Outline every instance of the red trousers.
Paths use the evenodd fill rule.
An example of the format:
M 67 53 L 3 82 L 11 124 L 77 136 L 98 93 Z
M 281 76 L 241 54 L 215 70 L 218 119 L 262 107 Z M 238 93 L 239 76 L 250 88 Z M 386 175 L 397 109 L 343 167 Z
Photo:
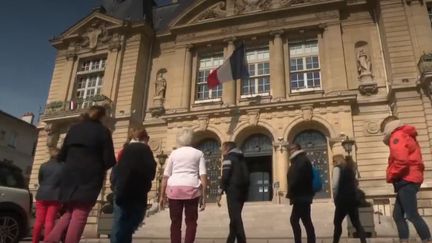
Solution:
M 169 199 L 169 206 L 171 222 L 171 243 L 181 243 L 181 230 L 183 210 L 184 208 L 185 214 L 186 231 L 185 238 L 185 243 L 194 243 L 197 227 L 198 212 L 198 208 L 199 196 L 198 198 L 187 200 L 179 200 Z
M 32 239 L 32 243 L 38 243 L 40 239 L 42 228 L 43 226 L 44 228 L 44 236 L 46 236 L 50 233 L 54 226 L 55 221 L 58 211 L 60 207 L 60 203 L 59 202 L 51 201 L 36 201 L 36 216 L 33 230 Z
M 61 217 L 53 229 L 47 237 L 45 237 L 44 242 L 49 243 L 58 243 L 65 236 L 63 243 L 79 243 L 87 221 L 87 218 L 90 212 L 94 205 L 94 203 L 75 202 L 65 205 L 66 211 Z

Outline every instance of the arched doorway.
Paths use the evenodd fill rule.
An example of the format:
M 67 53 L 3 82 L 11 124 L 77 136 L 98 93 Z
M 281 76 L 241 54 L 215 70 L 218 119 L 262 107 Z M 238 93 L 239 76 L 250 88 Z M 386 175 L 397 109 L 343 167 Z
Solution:
M 325 136 L 320 132 L 316 130 L 305 130 L 294 137 L 294 143 L 300 144 L 303 150 L 305 150 L 308 157 L 311 161 L 314 167 L 318 168 L 320 170 L 320 174 L 323 184 L 323 189 L 315 195 L 315 198 L 329 198 L 330 196 L 329 170 L 328 155 L 328 151 L 327 140 Z
M 207 202 L 216 202 L 216 198 L 218 194 L 218 190 L 220 178 L 221 161 L 221 157 L 220 144 L 216 139 L 208 138 L 199 142 L 196 148 L 200 150 L 204 153 L 206 164 L 208 184 L 207 189 L 207 199 L 206 197 Z
M 246 138 L 242 146 L 242 150 L 244 154 L 248 167 L 250 175 L 250 183 L 248 197 L 247 201 L 268 201 L 272 200 L 272 143 L 271 138 L 263 134 L 254 134 Z

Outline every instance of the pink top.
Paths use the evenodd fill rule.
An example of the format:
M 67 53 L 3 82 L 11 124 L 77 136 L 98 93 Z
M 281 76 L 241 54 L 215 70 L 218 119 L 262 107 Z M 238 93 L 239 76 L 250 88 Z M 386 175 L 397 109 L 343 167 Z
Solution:
M 189 146 L 184 146 L 173 151 L 168 158 L 164 172 L 164 176 L 169 177 L 168 179 L 166 192 L 169 199 L 192 199 L 201 196 L 201 187 L 200 176 L 206 175 L 206 169 L 204 155 L 201 151 Z

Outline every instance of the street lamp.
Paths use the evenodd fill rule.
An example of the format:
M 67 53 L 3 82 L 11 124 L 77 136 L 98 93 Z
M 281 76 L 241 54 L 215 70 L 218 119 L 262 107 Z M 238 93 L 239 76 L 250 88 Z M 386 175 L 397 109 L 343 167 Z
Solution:
M 342 145 L 344 149 L 348 154 L 348 156 L 351 156 L 352 148 L 355 144 L 355 140 L 351 139 L 350 139 L 347 135 L 343 141 L 342 140 Z
M 163 167 L 165 163 L 168 156 L 165 154 L 163 150 L 162 149 L 161 153 L 156 156 L 159 162 L 158 175 L 157 180 L 158 178 L 158 189 L 157 193 L 158 197 L 158 202 L 160 198 L 160 193 L 163 176 Z
M 355 144 L 355 140 L 353 139 L 351 139 L 347 136 L 343 139 L 342 144 L 342 145 L 344 149 L 348 154 L 347 159 L 353 159 L 351 155 L 352 149 Z M 353 160 L 355 168 L 355 172 L 357 173 L 358 177 L 359 179 L 360 177 L 360 173 L 358 169 L 357 163 L 354 161 Z

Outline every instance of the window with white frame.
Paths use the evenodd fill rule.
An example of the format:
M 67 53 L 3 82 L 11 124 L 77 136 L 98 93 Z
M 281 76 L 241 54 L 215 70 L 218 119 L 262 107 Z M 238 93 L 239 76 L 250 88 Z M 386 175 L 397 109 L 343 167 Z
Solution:
M 320 68 L 319 57 L 318 40 L 307 40 L 305 41 L 289 43 L 290 57 L 290 82 L 291 92 L 297 92 L 315 90 L 321 90 L 321 81 Z
M 103 83 L 103 79 L 105 67 L 106 59 L 104 58 L 95 58 L 97 59 L 85 60 L 81 61 L 77 74 L 76 83 L 76 90 L 75 97 L 78 101 L 78 105 L 82 108 L 90 106 L 93 103 L 90 99 L 95 96 L 100 95 Z
M 223 54 L 214 54 L 216 55 L 202 57 L 199 59 L 198 68 L 197 80 L 196 85 L 196 102 L 209 101 L 213 101 L 220 100 L 222 93 L 222 86 L 221 84 L 211 89 L 208 88 L 207 83 L 208 76 L 213 70 L 222 65 L 223 61 Z
M 242 97 L 246 97 L 260 95 L 269 95 L 270 91 L 270 75 L 269 52 L 269 48 L 259 48 L 261 49 L 249 50 L 246 53 L 247 61 L 248 63 L 249 79 L 243 80 L 242 81 L 241 93 Z

